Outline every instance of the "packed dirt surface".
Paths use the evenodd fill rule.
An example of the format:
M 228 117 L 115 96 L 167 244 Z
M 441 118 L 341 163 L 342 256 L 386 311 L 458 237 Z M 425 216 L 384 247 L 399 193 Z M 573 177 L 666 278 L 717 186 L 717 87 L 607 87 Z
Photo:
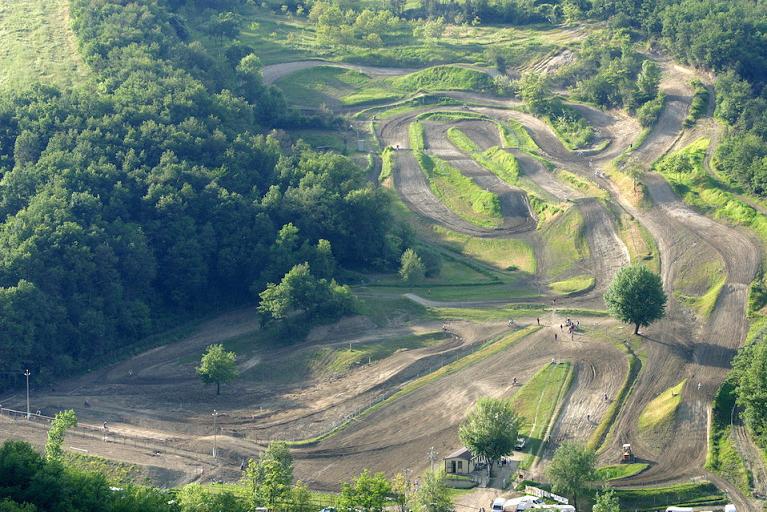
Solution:
M 278 346 L 263 339 L 254 309 L 244 309 L 203 323 L 187 339 L 153 349 L 121 363 L 56 385 L 54 389 L 34 389 L 34 407 L 49 415 L 62 408 L 75 408 L 84 425 L 71 446 L 165 472 L 166 483 L 238 478 L 241 459 L 255 455 L 272 439 L 307 441 L 294 448 L 296 476 L 316 489 L 334 489 L 366 468 L 391 474 L 409 469 L 417 473 L 428 467 L 427 451 L 433 446 L 442 456 L 458 448 L 457 426 L 475 401 L 482 396 L 509 396 L 535 373 L 553 360 L 570 362 L 574 375 L 532 475 L 541 475 L 556 448 L 565 440 L 587 440 L 598 426 L 624 383 L 628 369 L 626 353 L 617 344 L 632 338 L 628 328 L 604 317 L 580 318 L 581 327 L 571 339 L 560 327 L 572 308 L 603 309 L 602 294 L 617 270 L 629 263 L 629 253 L 619 235 L 615 212 L 623 210 L 649 230 L 661 254 L 661 275 L 669 297 L 667 318 L 643 330 L 638 345 L 643 364 L 600 452 L 601 463 L 617 463 L 622 443 L 631 443 L 637 456 L 651 465 L 645 472 L 615 484 L 630 486 L 662 484 L 704 477 L 727 489 L 744 511 L 755 506 L 734 487 L 704 470 L 709 405 L 749 327 L 745 315 L 747 292 L 761 258 L 760 248 L 749 233 L 709 219 L 686 206 L 659 175 L 647 171 L 641 178 L 653 207 L 639 208 L 625 198 L 603 171 L 622 152 L 631 149 L 631 160 L 647 169 L 654 161 L 684 142 L 682 125 L 693 93 L 688 84 L 694 72 L 670 63 L 663 63 L 666 105 L 657 123 L 639 148 L 632 145 L 640 130 L 635 120 L 621 113 L 576 107 L 609 143 L 603 150 L 569 152 L 545 122 L 519 110 L 519 102 L 467 93 L 449 94 L 472 105 L 463 108 L 426 106 L 377 121 L 377 135 L 384 145 L 396 147 L 393 185 L 407 207 L 423 221 L 479 238 L 519 238 L 531 243 L 538 262 L 536 278 L 545 284 L 548 269 L 541 255 L 545 247 L 524 187 L 530 186 L 548 200 L 580 211 L 590 255 L 568 274 L 593 276 L 594 288 L 568 298 L 541 291 L 540 296 L 523 300 L 550 305 L 542 318 L 516 318 L 513 328 L 504 320 L 443 322 L 419 317 L 378 327 L 360 316 L 317 330 L 298 344 Z M 419 114 L 431 111 L 476 112 L 494 121 L 425 121 L 427 152 L 445 160 L 482 187 L 501 197 L 504 224 L 496 229 L 480 228 L 460 218 L 435 196 L 409 148 L 408 127 Z M 511 119 L 521 122 L 541 150 L 539 156 L 608 192 L 609 199 L 599 199 L 561 179 L 532 155 L 512 148 L 521 168 L 521 186 L 509 185 L 449 143 L 445 130 L 456 125 L 483 150 L 501 144 L 496 123 Z M 436 344 L 395 351 L 381 359 L 359 364 L 333 374 L 295 373 L 323 353 L 372 342 L 387 343 L 416 335 L 441 336 Z M 243 377 L 225 388 L 220 398 L 200 384 L 193 369 L 206 344 L 235 339 L 246 349 L 239 363 Z M 675 298 L 674 286 L 703 261 L 720 262 L 725 283 L 709 316 L 703 317 Z M 429 382 L 369 413 L 364 412 L 412 381 L 474 352 L 486 343 L 539 320 L 541 327 L 499 353 Z M 666 435 L 652 436 L 638 430 L 638 418 L 651 399 L 686 378 L 681 404 Z M 40 444 L 44 428 L 0 416 L 0 436 L 26 438 Z M 426 307 L 492 307 L 518 299 L 458 300 L 439 302 L 410 293 L 405 296 Z M 323 61 L 305 61 L 265 67 L 264 78 L 267 84 L 302 69 L 328 64 Z M 401 74 L 408 70 L 340 65 L 378 76 Z M 3 407 L 23 408 L 21 395 L 2 397 Z M 116 442 L 105 442 L 99 429 L 105 420 Z M 560 53 L 541 66 L 555 66 L 568 57 Z M 212 410 L 220 412 L 214 437 Z M 698 125 L 696 135 L 707 136 L 706 125 Z M 767 481 L 763 466 L 754 470 Z M 216 445 L 219 458 L 209 456 Z

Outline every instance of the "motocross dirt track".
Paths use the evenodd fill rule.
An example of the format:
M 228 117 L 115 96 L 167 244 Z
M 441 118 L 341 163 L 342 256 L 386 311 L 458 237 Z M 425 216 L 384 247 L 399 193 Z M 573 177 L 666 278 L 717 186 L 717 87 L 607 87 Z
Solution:
M 157 444 L 176 449 L 178 461 L 164 455 L 148 461 L 145 453 L 89 440 L 91 451 L 134 463 L 168 468 L 192 479 L 235 478 L 241 457 L 257 453 L 268 439 L 297 439 L 322 434 L 345 418 L 352 418 L 350 425 L 322 441 L 296 449 L 296 476 L 317 488 L 333 489 L 365 468 L 393 473 L 410 467 L 416 472 L 428 467 L 427 451 L 432 446 L 443 455 L 458 447 L 457 426 L 477 397 L 512 395 L 512 376 L 522 383 L 553 359 L 570 361 L 575 375 L 536 470 L 539 475 L 553 451 L 565 439 L 587 440 L 622 384 L 626 373 L 625 355 L 614 344 L 625 337 L 616 323 L 605 319 L 581 321 L 585 329 L 572 340 L 554 337 L 564 319 L 553 311 L 541 318 L 542 327 L 499 354 L 430 383 L 357 421 L 353 415 L 404 382 L 458 358 L 509 329 L 504 322 L 454 322 L 448 327 L 455 339 L 430 348 L 402 352 L 335 378 L 274 387 L 252 382 L 237 384 L 218 401 L 201 393 L 190 364 L 178 365 L 178 359 L 212 342 L 256 329 L 255 317 L 243 312 L 233 317 L 209 321 L 187 340 L 155 349 L 123 363 L 60 385 L 57 391 L 41 392 L 36 401 L 51 408 L 74 407 L 86 422 L 114 421 L 114 430 L 158 439 Z M 500 120 L 512 118 L 523 124 L 549 160 L 602 186 L 612 199 L 648 229 L 660 248 L 662 277 L 669 295 L 668 318 L 642 331 L 645 359 L 633 390 L 620 411 L 600 460 L 615 463 L 622 442 L 631 442 L 638 457 L 651 463 L 650 469 L 620 485 L 645 485 L 684 481 L 703 475 L 726 488 L 744 511 L 753 507 L 734 487 L 704 471 L 708 406 L 748 328 L 745 314 L 746 294 L 761 257 L 759 245 L 744 231 L 716 222 L 687 208 L 661 177 L 649 171 L 641 178 L 654 205 L 646 210 L 633 206 L 604 175 L 595 174 L 628 147 L 639 132 L 636 122 L 622 114 L 578 107 L 610 144 L 602 151 L 569 152 L 545 122 L 515 109 L 519 102 L 493 99 L 470 110 Z M 407 126 L 423 111 L 453 109 L 426 107 L 379 122 L 378 135 L 385 145 L 398 146 L 393 184 L 408 208 L 433 223 L 476 237 L 520 237 L 540 243 L 523 191 L 506 184 L 451 146 L 444 136 L 446 125 L 437 123 L 427 125 L 427 150 L 444 158 L 482 186 L 494 190 L 504 199 L 505 224 L 499 229 L 482 229 L 461 219 L 435 197 L 408 146 Z M 613 216 L 603 204 L 560 181 L 531 156 L 511 150 L 519 159 L 523 174 L 556 200 L 571 201 L 584 217 L 591 257 L 583 264 L 596 281 L 594 289 L 577 297 L 558 299 L 557 307 L 604 307 L 600 296 L 616 271 L 628 262 L 628 252 L 618 236 Z M 668 97 L 659 122 L 631 158 L 646 168 L 678 144 L 691 95 L 688 84 L 692 71 L 664 62 L 662 89 Z M 697 257 L 717 257 L 724 265 L 727 280 L 709 318 L 699 319 L 673 296 L 673 283 Z M 684 378 L 689 379 L 671 435 L 651 440 L 637 431 L 637 419 L 648 402 Z M 362 323 L 311 338 L 305 345 L 357 343 L 367 339 L 441 330 L 435 322 L 417 322 L 378 329 Z M 466 133 L 483 148 L 499 144 L 497 130 L 491 122 L 465 122 Z M 227 409 L 218 443 L 223 456 L 217 463 L 206 455 L 211 449 L 209 409 Z M 310 61 L 264 68 L 267 83 L 293 72 L 320 64 Z M 273 353 L 257 353 L 249 364 L 291 357 L 300 346 Z M 39 440 L 40 429 L 0 427 L 8 435 Z M 455 92 L 455 97 L 481 104 L 482 96 Z M 3 399 L 4 405 L 21 408 L 20 396 Z M 450 302 L 450 306 L 482 306 L 482 301 Z M 131 368 L 142 368 L 131 382 L 126 376 Z M 610 341 L 595 332 L 613 331 Z M 206 474 L 192 477 L 202 465 Z M 184 480 L 176 472 L 170 481 Z M 89 398 L 91 408 L 80 406 Z M 395 72 L 380 69 L 380 76 Z M 523 325 L 536 319 L 520 319 Z

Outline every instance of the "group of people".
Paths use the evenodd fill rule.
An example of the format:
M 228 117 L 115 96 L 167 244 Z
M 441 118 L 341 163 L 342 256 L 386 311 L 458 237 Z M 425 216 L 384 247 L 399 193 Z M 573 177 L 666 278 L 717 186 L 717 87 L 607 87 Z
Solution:
M 560 324 L 560 329 L 562 332 L 566 326 L 567 331 L 573 341 L 574 337 L 574 333 L 579 326 L 579 321 L 574 321 L 569 318 L 567 318 L 564 324 Z

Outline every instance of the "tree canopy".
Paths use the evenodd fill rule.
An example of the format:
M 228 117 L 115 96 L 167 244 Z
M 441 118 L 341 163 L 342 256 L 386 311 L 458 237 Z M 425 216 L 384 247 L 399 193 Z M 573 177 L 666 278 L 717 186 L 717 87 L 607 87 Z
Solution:
M 386 505 L 387 499 L 392 493 L 391 485 L 385 477 L 383 473 L 378 473 L 372 474 L 366 470 L 351 482 L 342 484 L 338 505 L 339 510 L 343 512 L 353 512 L 357 511 L 366 512 L 382 512 Z
M 346 157 L 331 153 L 318 153 L 273 129 L 336 124 L 333 116 L 303 116 L 288 109 L 279 90 L 262 83 L 260 60 L 247 45 L 236 45 L 221 58 L 190 38 L 181 1 L 71 0 L 72 23 L 83 57 L 93 70 L 93 79 L 70 92 L 41 85 L 0 98 L 0 323 L 0 374 L 5 377 L 27 367 L 39 369 L 35 375 L 65 374 L 117 356 L 135 341 L 218 306 L 256 300 L 269 282 L 277 282 L 296 265 L 309 262 L 319 279 L 331 280 L 341 268 L 395 270 L 412 234 L 391 218 L 388 195 L 368 182 L 364 171 Z M 213 14 L 206 29 L 217 31 L 217 37 L 229 37 L 239 22 L 232 2 Z
M 596 453 L 592 450 L 575 442 L 567 441 L 557 448 L 547 470 L 547 474 L 551 481 L 554 492 L 558 492 L 573 497 L 573 505 L 577 507 L 577 497 L 585 492 L 588 488 L 590 483 L 596 479 Z
M 610 313 L 618 319 L 626 323 L 631 323 L 635 325 L 634 334 L 638 334 L 640 326 L 646 326 L 664 316 L 667 297 L 664 291 L 660 277 L 642 265 L 638 264 L 622 268 L 618 271 L 604 296 L 604 300 Z
M 236 353 L 227 351 L 221 343 L 208 346 L 201 359 L 200 365 L 197 369 L 197 373 L 205 384 L 216 383 L 216 394 L 220 395 L 220 385 L 234 380 L 239 374 L 236 364 Z
M 470 449 L 473 455 L 486 458 L 489 462 L 488 471 L 492 471 L 493 463 L 512 452 L 516 443 L 520 424 L 520 419 L 514 411 L 511 400 L 485 397 L 480 399 L 461 424 L 459 428 L 459 437 L 466 447 Z

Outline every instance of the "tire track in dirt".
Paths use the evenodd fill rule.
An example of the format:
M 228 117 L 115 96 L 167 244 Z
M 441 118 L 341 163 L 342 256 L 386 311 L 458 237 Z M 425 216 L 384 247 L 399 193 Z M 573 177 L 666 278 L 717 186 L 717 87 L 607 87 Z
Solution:
M 610 344 L 582 337 L 580 341 L 553 340 L 553 332 L 559 332 L 559 317 L 555 325 L 547 326 L 519 341 L 500 353 L 426 385 L 366 417 L 363 421 L 355 423 L 336 436 L 321 442 L 318 446 L 297 451 L 296 456 L 297 477 L 319 488 L 333 488 L 337 481 L 352 478 L 364 467 L 391 474 L 409 467 L 417 472 L 428 467 L 427 452 L 432 445 L 443 456 L 460 445 L 457 435 L 458 424 L 478 398 L 485 396 L 509 396 L 517 390 L 512 381 L 516 376 L 520 387 L 553 358 L 559 361 L 588 361 L 599 360 L 598 379 L 590 384 L 598 388 L 618 389 L 624 375 L 609 369 L 616 366 L 623 368 L 623 354 Z M 588 401 L 587 390 L 576 390 L 573 395 Z M 344 460 L 344 465 L 331 466 L 339 460 Z

